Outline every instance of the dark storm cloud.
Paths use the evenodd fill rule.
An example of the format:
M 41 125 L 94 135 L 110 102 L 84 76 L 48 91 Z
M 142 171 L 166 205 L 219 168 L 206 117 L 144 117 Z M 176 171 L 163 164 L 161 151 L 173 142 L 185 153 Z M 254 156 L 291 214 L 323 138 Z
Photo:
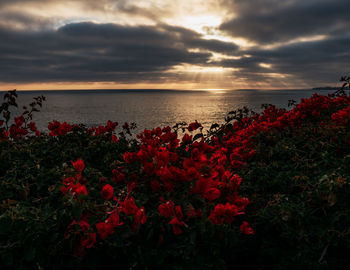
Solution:
M 163 72 L 176 65 L 187 64 L 205 65 L 212 55 L 208 52 L 189 52 L 188 48 L 217 51 L 230 52 L 237 51 L 237 46 L 232 43 L 228 43 L 215 40 L 204 40 L 198 33 L 179 27 L 169 27 L 165 25 L 153 26 L 124 26 L 113 24 L 97 24 L 86 22 L 65 25 L 57 30 L 48 30 L 32 32 L 0 29 L 0 81 L 5 82 L 81 81 L 123 81 L 128 82 L 151 81 L 158 81 L 169 76 Z
M 257 49 L 246 51 L 246 53 L 252 57 L 246 57 L 236 60 L 224 60 L 216 64 L 240 69 L 235 74 L 250 81 L 258 80 L 264 80 L 269 78 L 269 74 L 275 73 L 288 75 L 297 80 L 301 80 L 311 85 L 327 83 L 334 83 L 339 79 L 341 75 L 345 75 L 349 73 L 350 53 L 349 47 L 350 41 L 350 35 L 342 37 L 336 37 L 320 41 L 297 43 L 269 50 Z M 271 68 L 262 67 L 259 63 L 270 64 Z
M 223 0 L 223 5 L 233 12 L 236 16 L 224 22 L 220 27 L 221 30 L 225 31 L 234 37 L 241 37 L 262 44 L 292 40 L 301 37 L 316 35 L 329 35 L 349 33 L 350 18 L 348 8 L 349 0 L 255 0 Z
M 195 48 L 230 55 L 238 55 L 239 46 L 231 42 L 226 42 L 214 39 L 202 39 L 202 36 L 198 33 L 192 30 L 187 29 L 180 27 L 165 25 L 164 24 L 163 28 L 168 31 L 172 33 L 176 33 L 188 48 Z

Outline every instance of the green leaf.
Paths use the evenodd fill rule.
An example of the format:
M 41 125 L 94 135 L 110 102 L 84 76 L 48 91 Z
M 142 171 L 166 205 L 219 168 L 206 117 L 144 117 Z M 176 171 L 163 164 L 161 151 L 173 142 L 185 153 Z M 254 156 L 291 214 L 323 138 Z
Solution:
M 81 206 L 77 204 L 73 206 L 72 212 L 73 216 L 75 219 L 75 220 L 79 221 L 83 210 Z
M 211 125 L 210 129 L 214 129 L 219 127 L 219 124 L 215 123 Z
M 30 261 L 34 260 L 36 252 L 35 248 L 30 246 L 28 247 L 26 247 L 24 252 L 24 256 L 25 260 Z
M 11 231 L 12 224 L 12 220 L 8 217 L 1 217 L 0 220 L 0 236 L 1 234 L 5 235 Z
M 204 136 L 203 135 L 202 133 L 199 133 L 197 134 L 193 137 L 193 141 L 194 141 Z
M 7 253 L 6 253 L 1 256 L 1 260 L 2 260 L 4 264 L 8 266 L 13 265 L 13 254 L 9 252 Z

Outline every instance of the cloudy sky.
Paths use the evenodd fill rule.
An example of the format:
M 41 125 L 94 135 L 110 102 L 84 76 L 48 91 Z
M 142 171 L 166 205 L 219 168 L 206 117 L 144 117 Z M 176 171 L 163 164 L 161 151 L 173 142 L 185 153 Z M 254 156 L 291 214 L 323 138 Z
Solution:
M 265 89 L 300 88 L 330 85 L 337 85 L 340 76 L 350 74 L 350 20 L 348 0 L 168 0 L 0 0 L 0 89 L 60 89 L 155 88 L 178 89 L 221 89 L 256 88 Z

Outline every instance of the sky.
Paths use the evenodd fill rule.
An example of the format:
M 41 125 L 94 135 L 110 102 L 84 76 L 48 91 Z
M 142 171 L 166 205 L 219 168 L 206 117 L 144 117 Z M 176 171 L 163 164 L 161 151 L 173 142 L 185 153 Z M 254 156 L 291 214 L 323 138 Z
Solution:
M 0 90 L 19 89 L 25 90 L 58 89 L 215 89 L 296 89 L 338 84 L 340 77 L 350 73 L 350 19 L 347 0 L 158 0 L 0 0 Z

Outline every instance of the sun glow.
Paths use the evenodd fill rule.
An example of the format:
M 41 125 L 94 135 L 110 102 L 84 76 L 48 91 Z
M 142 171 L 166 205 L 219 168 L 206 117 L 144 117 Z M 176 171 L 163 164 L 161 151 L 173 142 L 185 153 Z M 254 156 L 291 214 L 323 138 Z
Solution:
M 180 65 L 176 66 L 168 72 L 174 73 L 172 72 L 179 73 L 177 72 L 184 73 L 198 73 L 217 74 L 224 73 L 229 71 L 233 71 L 235 69 L 231 68 L 227 68 L 219 66 L 201 66 L 185 64 L 184 65 Z
M 271 64 L 263 63 L 259 63 L 259 67 L 260 66 L 264 68 L 270 69 L 272 66 Z
M 210 92 L 212 94 L 216 94 L 218 95 L 226 93 L 227 90 L 225 89 L 217 89 L 208 88 L 204 89 L 199 89 L 203 91 Z

